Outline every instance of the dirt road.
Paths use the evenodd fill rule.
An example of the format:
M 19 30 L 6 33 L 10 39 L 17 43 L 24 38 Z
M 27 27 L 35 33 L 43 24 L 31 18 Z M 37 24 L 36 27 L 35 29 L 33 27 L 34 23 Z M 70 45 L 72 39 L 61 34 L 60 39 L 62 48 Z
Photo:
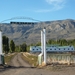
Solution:
M 63 69 L 59 71 L 54 71 L 45 69 L 33 68 L 21 58 L 21 53 L 18 53 L 11 61 L 10 65 L 12 66 L 5 68 L 1 69 L 0 67 L 0 75 L 75 75 L 75 67 L 69 67 L 65 69 Z

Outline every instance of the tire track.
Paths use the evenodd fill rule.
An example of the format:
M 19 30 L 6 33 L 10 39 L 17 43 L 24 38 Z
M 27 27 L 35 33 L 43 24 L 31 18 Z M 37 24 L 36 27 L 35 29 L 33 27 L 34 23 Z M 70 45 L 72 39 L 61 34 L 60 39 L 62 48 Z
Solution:
M 22 53 L 18 53 L 11 61 L 10 65 L 16 67 L 32 67 L 22 59 L 21 54 Z

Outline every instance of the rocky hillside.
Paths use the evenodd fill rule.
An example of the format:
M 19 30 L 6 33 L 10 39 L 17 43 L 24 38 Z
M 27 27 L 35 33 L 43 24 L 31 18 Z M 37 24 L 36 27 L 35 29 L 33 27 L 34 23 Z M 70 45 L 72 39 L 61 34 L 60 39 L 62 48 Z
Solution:
M 47 35 L 46 33 L 47 39 L 47 40 L 52 39 L 63 39 L 61 38 L 70 39 L 75 39 L 75 20 L 67 19 L 68 20 L 63 20 L 51 21 L 41 22 L 35 23 L 37 22 L 33 23 L 28 22 L 30 23 L 24 22 L 16 22 L 4 23 L 0 24 L 2 32 L 3 32 L 3 35 L 5 35 L 11 39 L 9 40 L 13 39 L 14 40 L 16 44 L 20 44 L 24 42 L 28 43 L 26 44 L 36 43 L 40 41 L 41 30 L 45 27 L 46 27 L 46 31 Z

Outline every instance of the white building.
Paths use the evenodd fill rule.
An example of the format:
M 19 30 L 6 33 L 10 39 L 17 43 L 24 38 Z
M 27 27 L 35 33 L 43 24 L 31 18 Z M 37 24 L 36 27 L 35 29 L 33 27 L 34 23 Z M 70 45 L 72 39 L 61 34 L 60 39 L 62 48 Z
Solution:
M 73 46 L 62 46 L 52 45 L 50 46 L 46 46 L 46 52 L 71 52 L 75 51 Z M 42 52 L 41 46 L 30 46 L 30 51 L 33 52 Z

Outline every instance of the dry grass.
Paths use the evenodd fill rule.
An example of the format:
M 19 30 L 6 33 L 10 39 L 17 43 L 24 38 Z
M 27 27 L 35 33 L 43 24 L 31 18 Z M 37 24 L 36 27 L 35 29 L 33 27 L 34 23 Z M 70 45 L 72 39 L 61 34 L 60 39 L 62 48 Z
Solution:
M 16 53 L 8 55 L 7 54 L 4 58 L 5 60 L 5 64 L 9 64 L 11 60 L 15 55 Z
M 37 64 L 38 58 L 38 57 L 31 54 L 23 53 L 22 56 L 23 59 L 28 63 L 34 67 L 36 67 L 38 63 Z

